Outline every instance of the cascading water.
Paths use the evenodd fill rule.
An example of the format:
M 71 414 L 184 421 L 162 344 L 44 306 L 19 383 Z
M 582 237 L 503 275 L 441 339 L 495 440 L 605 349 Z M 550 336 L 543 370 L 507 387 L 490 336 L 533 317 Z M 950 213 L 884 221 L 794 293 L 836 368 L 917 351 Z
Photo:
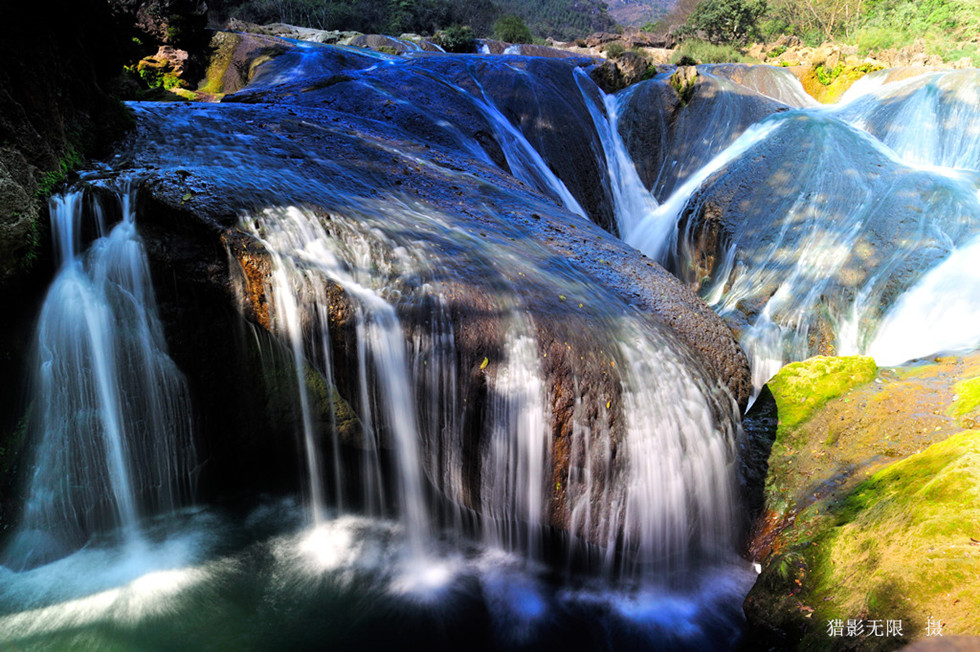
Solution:
M 487 423 L 487 450 L 483 455 L 483 487 L 481 493 L 486 504 L 485 540 L 505 549 L 517 550 L 526 549 L 532 558 L 540 558 L 540 531 L 545 522 L 549 508 L 547 476 L 551 463 L 550 437 L 551 425 L 550 412 L 538 357 L 537 344 L 526 321 L 516 315 L 512 329 L 508 332 L 505 356 L 491 389 L 491 402 Z M 522 525 L 524 532 L 516 533 L 512 529 Z
M 976 167 L 977 115 L 971 71 L 954 71 L 877 84 L 872 80 L 855 90 L 841 106 L 781 112 L 755 123 L 704 166 L 680 179 L 674 191 L 627 233 L 627 241 L 674 269 L 737 327 L 742 345 L 751 357 L 756 390 L 786 362 L 822 352 L 871 353 L 890 365 L 932 352 L 974 346 L 980 339 L 968 325 L 973 311 L 955 308 L 969 303 L 970 277 L 963 263 L 980 222 L 975 174 L 942 166 Z M 603 139 L 607 159 L 615 160 L 624 140 Z M 722 104 L 729 100 L 707 93 L 698 105 Z M 719 75 L 740 77 L 745 73 L 721 67 Z M 633 200 L 614 193 L 618 205 L 629 206 Z M 625 102 L 641 94 L 640 88 L 622 96 Z M 929 124 L 928 129 L 908 129 L 911 124 Z M 874 170 L 874 174 L 858 175 L 859 170 Z M 702 76 L 716 73 L 702 68 Z
M 42 309 L 37 328 L 36 381 L 31 410 L 31 432 L 37 440 L 26 503 L 17 533 L 5 552 L 4 563 L 15 568 L 33 566 L 67 554 L 91 537 L 117 530 L 130 547 L 140 541 L 140 520 L 143 516 L 171 511 L 192 497 L 195 459 L 190 430 L 190 412 L 185 381 L 167 354 L 143 246 L 135 228 L 132 191 L 127 184 L 117 192 L 123 220 L 81 252 L 85 191 L 73 190 L 51 199 L 50 211 L 59 269 Z
M 480 84 L 478 80 L 474 79 L 481 93 L 481 98 L 477 99 L 477 106 L 484 114 L 494 129 L 497 141 L 503 150 L 509 169 L 514 176 L 530 184 L 545 193 L 556 197 L 565 208 L 583 217 L 587 217 L 586 213 L 561 179 L 557 177 L 534 147 L 530 145 L 526 138 L 500 111 Z
M 422 556 L 428 537 L 429 518 L 422 484 L 414 390 L 402 328 L 394 309 L 376 290 L 370 272 L 373 265 L 369 242 L 354 235 L 346 241 L 343 260 L 333 248 L 341 242 L 326 232 L 316 219 L 293 207 L 283 211 L 268 211 L 259 218 L 251 220 L 246 224 L 272 257 L 273 284 L 270 289 L 276 301 L 276 320 L 282 322 L 296 361 L 298 391 L 300 395 L 307 463 L 313 494 L 314 519 L 323 509 L 319 460 L 320 454 L 312 428 L 313 421 L 304 375 L 304 347 L 298 305 L 320 317 L 319 324 L 324 331 L 312 342 L 323 347 L 322 359 L 329 359 L 329 335 L 324 309 L 328 304 L 325 296 L 317 288 L 327 281 L 337 284 L 355 302 L 356 326 L 361 394 L 361 420 L 374 452 L 383 447 L 376 428 L 386 427 L 396 456 L 400 511 L 412 554 Z M 364 494 L 368 504 L 380 501 L 386 490 L 378 484 L 381 474 L 375 457 L 371 456 L 371 466 L 365 474 Z M 377 383 L 380 399 L 372 397 L 371 380 Z M 321 370 L 328 380 L 333 376 L 329 367 Z M 369 377 L 366 360 L 372 363 L 373 372 Z
M 863 88 L 856 88 L 843 99 L 839 113 L 842 118 L 873 135 L 890 148 L 908 164 L 980 170 L 980 92 L 977 85 L 978 75 L 977 70 L 959 70 L 919 74 L 908 79 L 887 82 L 888 70 L 870 74 Z
M 611 190 L 617 227 L 621 238 L 628 240 L 638 225 L 652 218 L 659 205 L 653 194 L 644 187 L 620 134 L 619 113 L 625 96 L 605 94 L 600 90 L 582 69 L 575 69 L 575 80 L 584 98 L 600 140 L 608 168 L 609 185 Z M 599 107 L 594 99 L 595 94 L 601 97 L 603 105 Z
M 180 553 L 162 571 L 134 576 L 106 573 L 116 558 L 98 546 L 22 575 L 0 570 L 0 642 L 101 645 L 112 636 L 131 644 L 246 641 L 257 649 L 296 647 L 458 647 L 461 640 L 496 650 L 548 644 L 563 649 L 732 647 L 742 618 L 738 606 L 752 576 L 733 551 L 733 487 L 738 411 L 707 354 L 667 321 L 707 322 L 684 297 L 665 309 L 654 301 L 680 289 L 631 251 L 567 211 L 580 191 L 538 147 L 564 125 L 553 105 L 514 119 L 506 83 L 482 84 L 488 75 L 517 75 L 536 98 L 538 74 L 550 75 L 548 91 L 581 85 L 568 104 L 587 127 L 590 96 L 572 65 L 549 62 L 534 73 L 520 61 L 483 68 L 476 58 L 367 56 L 311 45 L 290 53 L 243 94 L 275 94 L 275 102 L 197 106 L 135 105 L 139 130 L 119 164 L 151 172 L 148 205 L 160 201 L 174 211 L 154 223 L 206 222 L 209 238 L 219 229 L 238 288 L 241 313 L 278 338 L 279 380 L 294 398 L 300 468 L 308 500 L 240 498 L 174 519 L 183 534 L 168 540 Z M 617 138 L 617 104 L 608 98 L 593 105 L 596 127 L 618 159 L 587 134 L 588 164 L 616 159 L 627 186 L 641 187 Z M 351 87 L 392 100 L 353 105 L 379 112 L 363 118 L 343 111 Z M 50 590 L 51 576 L 83 574 L 106 578 Z M 418 88 L 441 90 L 439 105 L 416 108 Z M 398 120 L 382 122 L 389 108 Z M 649 192 L 640 204 L 656 206 Z

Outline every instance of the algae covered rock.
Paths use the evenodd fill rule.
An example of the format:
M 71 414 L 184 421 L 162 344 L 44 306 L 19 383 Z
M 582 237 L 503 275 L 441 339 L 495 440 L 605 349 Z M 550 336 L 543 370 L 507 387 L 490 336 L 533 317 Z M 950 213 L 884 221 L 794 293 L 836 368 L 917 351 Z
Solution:
M 807 360 L 786 365 L 768 384 L 777 404 L 780 429 L 789 429 L 803 422 L 817 409 L 829 400 L 837 397 L 854 387 L 871 381 L 877 373 L 877 366 L 872 358 L 864 356 L 835 357 L 829 356 L 816 356 Z
M 825 104 L 837 102 L 854 83 L 869 73 L 882 69 L 882 65 L 870 63 L 864 63 L 857 65 L 847 65 L 842 60 L 830 57 L 826 62 L 813 64 L 801 72 L 800 81 L 807 93 L 820 102 Z
M 964 419 L 972 419 L 980 407 L 974 396 L 980 373 L 980 354 L 961 358 L 945 358 L 910 368 L 877 370 L 871 358 L 817 358 L 785 366 L 769 384 L 780 415 L 766 483 L 766 511 L 756 525 L 750 552 L 763 569 L 744 605 L 753 644 L 810 649 L 895 649 L 926 635 L 928 625 L 942 620 L 944 634 L 980 634 L 980 493 L 980 431 L 963 430 Z M 871 623 L 892 621 L 893 635 L 876 636 Z M 845 624 L 844 635 L 830 636 L 829 622 L 839 620 Z M 848 636 L 847 621 L 856 623 Z

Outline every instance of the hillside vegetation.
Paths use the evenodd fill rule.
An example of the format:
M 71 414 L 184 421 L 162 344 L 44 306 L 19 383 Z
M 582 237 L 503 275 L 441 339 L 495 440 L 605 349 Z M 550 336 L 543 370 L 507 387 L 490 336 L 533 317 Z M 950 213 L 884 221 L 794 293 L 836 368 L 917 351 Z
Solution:
M 972 0 L 738 0 L 681 0 L 672 14 L 651 29 L 665 30 L 680 25 L 679 34 L 717 44 L 742 44 L 750 40 L 771 42 L 784 35 L 798 37 L 804 45 L 811 47 L 830 41 L 855 45 L 861 55 L 910 46 L 918 40 L 928 53 L 939 55 L 947 62 L 967 57 L 980 66 L 980 5 Z
M 429 34 L 456 25 L 469 25 L 477 37 L 490 37 L 493 33 L 493 26 L 502 17 L 512 15 L 521 18 L 535 37 L 568 40 L 597 31 L 605 31 L 613 28 L 613 21 L 608 15 L 605 3 L 600 0 L 537 0 L 532 3 L 519 0 L 214 0 L 209 3 L 212 21 L 219 22 L 232 17 L 259 24 L 279 22 L 318 29 L 351 30 L 367 33 L 399 34 L 406 32 Z

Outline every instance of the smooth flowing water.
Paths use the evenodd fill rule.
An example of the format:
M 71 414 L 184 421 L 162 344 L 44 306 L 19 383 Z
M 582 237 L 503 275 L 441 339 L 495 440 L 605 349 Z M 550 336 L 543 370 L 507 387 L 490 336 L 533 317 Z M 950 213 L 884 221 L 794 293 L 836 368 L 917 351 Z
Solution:
M 730 320 L 751 360 L 756 391 L 783 365 L 818 353 L 871 353 L 884 365 L 948 350 L 967 350 L 980 343 L 971 306 L 974 275 L 966 262 L 974 250 L 980 219 L 977 149 L 980 125 L 975 89 L 976 71 L 928 73 L 892 81 L 887 70 L 871 76 L 852 90 L 840 105 L 779 111 L 744 128 L 744 116 L 761 100 L 741 99 L 747 91 L 802 105 L 783 79 L 766 81 L 763 68 L 750 77 L 737 67 L 701 68 L 700 93 L 690 107 L 683 109 L 673 137 L 685 133 L 684 111 L 718 120 L 738 98 L 744 108 L 716 137 L 706 132 L 701 151 L 718 151 L 698 168 L 675 173 L 676 181 L 654 209 L 632 207 L 652 201 L 641 184 L 613 184 L 630 191 L 613 193 L 628 242 L 661 261 L 700 292 L 711 305 Z M 614 98 L 608 98 L 605 114 L 592 112 L 598 125 L 619 122 L 624 138 L 602 138 L 607 159 L 614 161 L 627 157 L 636 119 L 624 122 L 620 116 L 637 99 L 651 94 L 639 87 Z M 669 145 L 663 160 L 691 151 L 691 143 Z M 609 166 L 615 178 L 622 165 Z
M 239 310 L 277 340 L 284 392 L 294 396 L 300 500 L 236 495 L 224 503 L 174 512 L 188 497 L 193 467 L 186 388 L 165 351 L 142 246 L 126 198 L 123 221 L 84 253 L 71 244 L 40 323 L 68 309 L 62 285 L 87 298 L 65 326 L 121 324 L 63 336 L 99 354 L 51 356 L 67 370 L 50 385 L 56 395 L 71 395 L 84 379 L 91 402 L 53 415 L 37 442 L 37 497 L 56 489 L 66 497 L 25 505 L 24 531 L 79 532 L 76 544 L 30 563 L 0 567 L 0 641 L 15 646 L 244 646 L 256 649 L 425 645 L 433 649 L 624 649 L 731 649 L 739 636 L 742 600 L 754 573 L 735 553 L 738 405 L 694 345 L 641 308 L 647 288 L 616 288 L 615 274 L 563 244 L 593 237 L 600 257 L 609 237 L 579 217 L 599 212 L 608 192 L 630 239 L 650 220 L 670 226 L 683 212 L 645 191 L 622 138 L 618 98 L 604 97 L 571 65 L 504 56 L 500 61 L 442 56 L 396 59 L 307 44 L 293 48 L 238 97 L 260 101 L 204 106 L 132 105 L 139 129 L 118 162 L 166 182 L 146 189 L 158 201 L 171 181 L 179 190 L 174 215 L 157 215 L 156 229 L 191 214 L 222 236 Z M 682 187 L 686 198 L 777 130 L 776 121 L 746 132 Z M 98 520 L 64 518 L 63 512 L 88 513 L 63 475 L 98 452 L 97 470 L 77 484 L 97 488 Z M 49 465 L 48 447 L 76 447 L 81 423 L 94 451 Z M 111 532 L 139 541 L 143 557 L 128 557 Z M 593 168 L 603 171 L 596 190 L 575 185 Z M 509 91 L 519 92 L 535 109 L 522 114 Z M 106 291 L 121 266 L 133 277 Z M 228 243 L 248 241 L 248 260 Z
M 115 534 L 136 554 L 141 543 L 141 518 L 170 511 L 192 499 L 195 461 L 187 389 L 182 375 L 167 354 L 142 243 L 136 231 L 129 183 L 111 191 L 123 220 L 104 233 L 105 217 L 100 203 L 105 194 L 89 195 L 79 189 L 51 198 L 52 231 L 59 269 L 43 305 L 37 327 L 33 396 L 30 414 L 30 432 L 36 441 L 26 501 L 15 536 L 4 552 L 3 563 L 14 568 L 30 567 L 69 553 L 94 537 Z M 83 252 L 82 235 L 93 228 L 93 221 L 98 238 Z

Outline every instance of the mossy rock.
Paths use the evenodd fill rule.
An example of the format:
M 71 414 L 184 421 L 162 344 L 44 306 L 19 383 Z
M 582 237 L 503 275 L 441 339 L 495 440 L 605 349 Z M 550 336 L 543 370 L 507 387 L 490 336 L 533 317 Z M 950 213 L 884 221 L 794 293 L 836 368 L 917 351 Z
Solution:
M 833 103 L 838 101 L 847 89 L 868 73 L 880 70 L 882 66 L 870 64 L 863 64 L 856 66 L 845 65 L 841 63 L 830 70 L 822 65 L 812 66 L 803 70 L 800 79 L 801 83 L 808 94 L 821 103 Z
M 965 380 L 959 382 L 954 385 L 954 390 L 956 394 L 951 410 L 951 415 L 955 417 L 961 417 L 977 410 L 980 405 L 980 377 L 976 377 Z M 973 427 L 971 422 L 968 427 Z
M 750 619 L 768 621 L 769 626 L 801 636 L 800 649 L 823 650 L 854 649 L 881 650 L 894 649 L 925 634 L 928 617 L 943 621 L 944 634 L 980 634 L 980 432 L 966 430 L 875 473 L 841 500 L 813 505 L 800 514 L 784 548 L 770 560 L 745 604 Z M 829 637 L 826 624 L 829 619 L 853 620 L 901 620 L 902 637 Z
M 877 374 L 877 366 L 872 358 L 864 356 L 832 357 L 828 356 L 817 356 L 807 360 L 786 365 L 767 383 L 776 401 L 780 430 L 794 428 L 804 421 L 829 400 L 840 396 L 853 388 L 871 381 Z
M 679 65 L 677 69 L 669 79 L 669 83 L 683 104 L 687 104 L 692 99 L 697 81 L 698 73 L 697 68 L 693 65 Z
M 754 644 L 797 649 L 894 649 L 924 635 L 927 618 L 943 619 L 948 633 L 980 634 L 980 448 L 980 430 L 962 430 L 964 419 L 980 418 L 980 353 L 962 357 L 945 357 L 906 368 L 876 370 L 868 358 L 817 358 L 786 366 L 770 383 L 780 414 L 766 481 L 766 509 L 750 542 L 750 553 L 764 567 L 744 606 Z M 864 638 L 827 636 L 827 621 L 902 620 L 903 636 Z

